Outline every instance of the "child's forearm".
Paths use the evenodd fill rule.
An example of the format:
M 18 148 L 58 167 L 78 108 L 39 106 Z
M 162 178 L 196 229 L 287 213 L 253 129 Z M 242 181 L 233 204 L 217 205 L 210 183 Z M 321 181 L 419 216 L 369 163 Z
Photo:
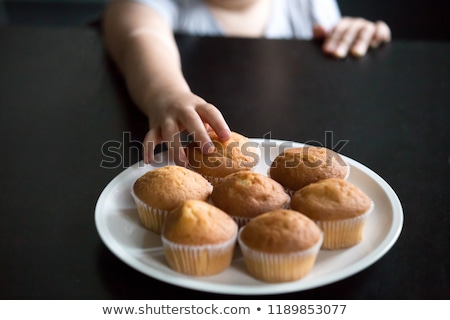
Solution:
M 179 53 L 172 33 L 157 14 L 150 9 L 138 4 L 126 2 L 113 3 L 105 12 L 104 21 L 104 28 L 106 44 L 111 55 L 125 78 L 131 97 L 142 111 L 148 115 L 152 108 L 152 103 L 160 92 L 186 92 L 190 90 L 182 74 Z
M 131 37 L 128 41 L 127 48 L 122 57 L 120 64 L 127 83 L 130 94 L 140 109 L 148 115 L 155 106 L 155 102 L 159 101 L 158 96 L 162 96 L 177 92 L 190 92 L 189 87 L 183 76 L 177 53 L 160 40 L 158 36 L 150 35 L 140 35 Z
M 177 164 L 186 165 L 186 157 L 180 134 L 181 131 L 186 131 L 194 137 L 203 152 L 209 152 L 214 148 L 207 131 L 207 125 L 218 134 L 222 140 L 228 140 L 231 135 L 230 130 L 220 111 L 214 106 L 191 92 L 182 72 L 179 52 L 171 29 L 161 16 L 150 8 L 131 1 L 118 1 L 109 5 L 104 16 L 104 28 L 106 44 L 111 55 L 125 78 L 131 96 L 139 108 L 148 116 L 150 129 L 143 140 L 143 161 L 150 164 L 153 160 L 155 146 L 161 143 L 165 143 Z

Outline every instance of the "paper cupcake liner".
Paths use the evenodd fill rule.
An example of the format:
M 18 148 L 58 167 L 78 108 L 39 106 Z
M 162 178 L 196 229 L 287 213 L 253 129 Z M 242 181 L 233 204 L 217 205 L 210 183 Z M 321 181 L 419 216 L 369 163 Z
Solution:
M 166 210 L 158 209 L 150 206 L 145 203 L 138 198 L 133 191 L 131 193 L 135 202 L 139 217 L 141 222 L 145 228 L 158 234 L 161 234 L 163 224 L 166 216 L 170 211 Z
M 314 265 L 323 240 L 323 234 L 315 245 L 309 249 L 292 253 L 282 253 L 278 254 L 274 253 L 267 253 L 255 250 L 250 248 L 241 240 L 240 236 L 243 228 L 239 232 L 238 242 L 244 258 L 247 269 L 250 275 L 263 281 L 273 283 L 293 281 L 304 278 L 310 271 Z
M 219 177 L 208 175 L 201 173 L 195 168 L 191 166 L 188 163 L 187 167 L 188 169 L 193 171 L 199 174 L 209 182 L 212 186 L 213 187 L 219 183 L 224 177 Z
M 252 218 L 249 217 L 245 217 L 235 216 L 230 215 L 233 220 L 235 221 L 238 226 L 239 229 L 245 226 Z
M 342 249 L 354 246 L 362 240 L 363 230 L 368 217 L 373 210 L 373 201 L 371 207 L 365 214 L 354 218 L 341 220 L 320 221 L 318 220 L 313 220 L 324 233 L 324 239 L 321 250 L 333 250 Z
M 208 180 L 213 186 L 217 185 L 220 181 L 222 181 L 224 177 L 218 177 L 202 174 L 201 174 L 204 178 Z
M 347 166 L 347 173 L 345 177 L 342 179 L 346 180 L 348 179 L 350 175 L 351 167 L 348 163 L 347 161 L 343 160 L 346 164 Z
M 194 276 L 205 276 L 217 274 L 223 271 L 230 266 L 232 259 L 236 242 L 237 233 L 231 239 L 221 244 L 209 245 L 202 245 L 198 246 L 192 245 L 185 245 L 177 244 L 168 240 L 163 236 L 161 236 L 166 259 L 170 267 L 174 270 L 181 273 Z

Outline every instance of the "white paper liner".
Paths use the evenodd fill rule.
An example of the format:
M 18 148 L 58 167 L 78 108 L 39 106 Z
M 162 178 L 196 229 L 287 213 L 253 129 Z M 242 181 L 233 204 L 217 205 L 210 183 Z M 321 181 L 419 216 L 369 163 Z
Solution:
M 256 278 L 264 281 L 273 283 L 293 281 L 298 280 L 306 276 L 310 271 L 314 265 L 317 256 L 323 241 L 323 235 L 322 233 L 319 241 L 309 249 L 301 251 L 289 253 L 266 253 L 249 248 L 241 239 L 241 234 L 245 227 L 240 229 L 238 239 L 238 243 L 244 257 L 245 263 L 249 274 Z
M 363 230 L 368 217 L 373 210 L 374 206 L 373 201 L 369 210 L 360 216 L 349 219 L 324 221 L 313 220 L 324 233 L 324 239 L 321 250 L 334 250 L 347 248 L 358 244 L 362 239 Z
M 237 223 L 239 229 L 246 225 L 252 218 L 248 217 L 243 217 L 230 215 L 233 220 Z
M 131 193 L 133 198 L 135 202 L 139 217 L 141 222 L 145 228 L 158 234 L 161 234 L 163 224 L 167 215 L 171 211 L 165 210 L 155 208 L 148 205 L 139 199 L 132 190 Z
M 178 244 L 168 240 L 163 236 L 161 236 L 165 254 L 166 260 L 171 268 L 176 271 L 184 274 L 196 276 L 205 276 L 217 274 L 223 271 L 230 266 L 235 248 L 237 235 L 237 227 L 236 232 L 232 238 L 221 244 L 195 245 L 188 245 Z
M 348 163 L 348 162 L 343 159 L 344 163 L 345 162 L 347 166 L 347 173 L 345 177 L 342 179 L 346 180 L 348 179 L 350 175 L 351 167 Z
M 208 180 L 213 186 L 217 185 L 220 181 L 222 181 L 224 177 L 216 177 L 203 174 L 201 174 L 204 178 Z

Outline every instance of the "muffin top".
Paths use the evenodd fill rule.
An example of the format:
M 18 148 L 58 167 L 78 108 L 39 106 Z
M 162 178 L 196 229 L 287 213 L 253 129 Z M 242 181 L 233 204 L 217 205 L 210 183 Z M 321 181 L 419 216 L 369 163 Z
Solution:
M 289 202 L 290 198 L 281 185 L 276 181 L 256 172 L 248 171 L 242 171 L 231 174 L 226 177 L 219 183 L 215 186 L 211 195 L 211 199 L 215 205 L 227 213 L 233 216 L 244 217 L 253 217 L 266 212 L 285 207 Z
M 314 222 L 304 215 L 294 210 L 279 209 L 271 211 L 258 216 L 249 221 L 242 230 L 240 236 L 240 240 L 249 247 L 255 250 L 268 253 L 285 253 L 296 252 L 306 250 L 312 247 L 320 241 L 322 234 L 321 230 Z
M 183 167 L 172 165 L 159 168 L 149 171 L 134 182 L 133 191 L 136 197 L 146 204 L 157 209 L 168 210 L 172 210 L 186 200 L 191 199 L 207 200 L 211 194 L 212 188 L 211 184 L 203 177 L 199 174 L 193 171 Z
M 206 202 L 198 200 L 187 200 L 168 214 L 164 223 L 162 231 L 162 235 L 168 240 L 177 244 L 190 245 L 206 245 L 219 244 L 230 240 L 237 235 L 237 225 L 231 217 L 218 208 Z
M 270 169 L 270 177 L 277 181 L 285 187 L 293 191 L 296 191 L 309 184 L 323 179 L 332 178 L 340 178 L 344 179 L 347 175 L 349 171 L 349 167 L 340 155 L 332 150 L 322 147 L 317 147 L 310 146 L 306 147 L 292 148 L 279 154 L 272 163 Z
M 235 132 L 231 132 L 231 138 L 226 141 L 221 141 L 215 132 L 210 131 L 209 134 L 215 148 L 215 152 L 208 154 L 203 154 L 197 143 L 193 141 L 187 147 L 187 154 L 190 168 L 202 174 L 215 177 L 224 177 L 234 172 L 252 169 L 259 161 L 259 153 L 257 143 L 251 141 L 247 138 Z
M 313 183 L 295 192 L 292 197 L 290 206 L 293 209 L 301 212 L 313 220 L 336 220 L 352 218 L 359 216 L 367 212 L 372 206 L 372 201 L 364 192 L 354 185 L 342 179 L 336 178 L 330 178 Z

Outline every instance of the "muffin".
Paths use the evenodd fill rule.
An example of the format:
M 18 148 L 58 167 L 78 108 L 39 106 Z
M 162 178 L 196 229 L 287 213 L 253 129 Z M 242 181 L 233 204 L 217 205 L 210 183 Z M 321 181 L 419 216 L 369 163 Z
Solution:
M 331 250 L 338 249 L 347 248 L 355 245 L 361 241 L 363 230 L 368 216 L 373 208 L 373 202 L 364 192 L 354 185 L 344 180 L 337 178 L 331 178 L 313 183 L 295 192 L 292 197 L 290 207 L 294 210 L 300 211 L 314 221 L 324 231 L 324 238 L 322 249 L 327 249 Z
M 287 189 L 290 194 L 298 190 L 311 183 L 328 178 L 340 178 L 344 179 L 349 175 L 350 167 L 339 154 L 329 149 L 323 147 L 305 146 L 306 147 L 292 148 L 287 150 L 279 154 L 272 163 L 269 169 L 269 174 L 271 178 L 277 181 Z
M 240 228 L 252 218 L 263 213 L 277 209 L 287 208 L 290 200 L 289 196 L 285 191 L 282 185 L 266 176 L 252 171 L 241 171 L 229 175 L 216 185 L 213 190 L 211 196 L 211 202 L 231 216 L 237 223 Z
M 282 209 L 267 212 L 252 219 L 240 230 L 238 239 L 240 248 L 241 248 L 249 274 L 256 278 L 266 282 L 273 283 L 293 281 L 298 280 L 306 276 L 313 267 L 321 245 L 323 237 L 320 228 L 311 220 L 301 213 L 292 210 Z
M 226 141 L 221 141 L 215 132 L 211 131 L 209 134 L 215 148 L 214 153 L 206 154 L 202 153 L 195 140 L 187 145 L 187 154 L 189 167 L 202 175 L 206 178 L 214 185 L 231 173 L 242 171 L 250 171 L 258 164 L 260 156 L 258 144 L 249 140 L 248 138 L 235 132 L 231 132 L 231 138 Z
M 157 233 L 160 233 L 166 215 L 172 210 L 188 199 L 208 200 L 212 190 L 212 185 L 203 177 L 199 174 L 183 167 L 173 165 L 159 168 L 149 171 L 135 181 L 132 188 L 132 195 L 135 201 L 140 220 L 145 228 Z
M 166 259 L 170 267 L 174 270 L 181 273 L 194 276 L 204 276 L 213 275 L 221 272 L 228 268 L 231 263 L 237 236 L 237 225 L 229 215 L 211 204 L 198 200 L 187 200 L 182 204 L 167 215 L 162 231 L 162 240 Z

